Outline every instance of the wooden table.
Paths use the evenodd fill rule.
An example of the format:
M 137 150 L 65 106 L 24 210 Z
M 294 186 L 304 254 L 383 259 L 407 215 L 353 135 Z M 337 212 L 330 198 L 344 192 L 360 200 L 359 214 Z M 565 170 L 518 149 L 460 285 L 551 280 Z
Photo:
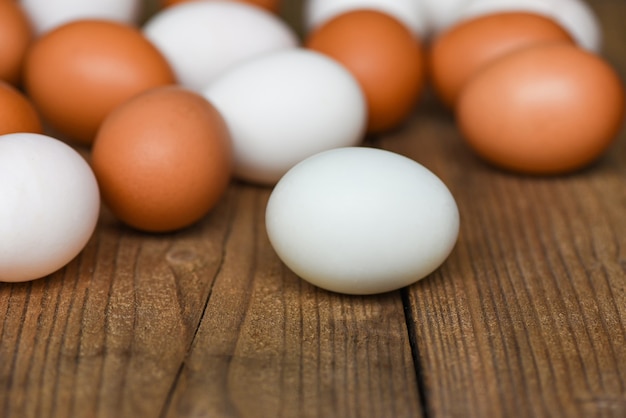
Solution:
M 458 244 L 446 263 L 429 277 L 405 289 L 382 295 L 359 297 L 329 293 L 307 284 L 285 268 L 270 247 L 263 224 L 264 208 L 271 189 L 234 182 L 218 207 L 196 226 L 178 233 L 155 235 L 136 232 L 119 224 L 105 209 L 94 236 L 80 256 L 62 270 L 45 279 L 21 284 L 0 284 L 0 417 L 569 417 L 626 417 L 626 131 L 598 164 L 577 174 L 550 178 L 516 176 L 491 168 L 476 158 L 463 143 L 450 113 L 426 99 L 404 127 L 369 143 L 412 157 L 442 177 L 458 201 L 462 223 Z M 592 3 L 605 27 L 605 56 L 626 77 L 626 1 L 596 0 Z

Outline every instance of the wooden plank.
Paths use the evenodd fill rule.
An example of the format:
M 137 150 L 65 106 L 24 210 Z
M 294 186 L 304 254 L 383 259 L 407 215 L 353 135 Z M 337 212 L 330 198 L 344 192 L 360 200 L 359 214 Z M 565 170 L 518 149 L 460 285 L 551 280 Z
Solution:
M 154 235 L 138 233 L 120 225 L 105 211 L 94 236 L 82 254 L 65 268 L 47 278 L 24 284 L 0 284 L 0 417 L 135 416 L 158 416 L 194 336 L 207 297 L 222 260 L 222 243 L 227 235 L 231 217 L 231 193 L 217 209 L 198 226 L 173 234 Z
M 167 416 L 210 416 L 275 417 L 282 416 L 315 417 L 420 416 L 420 405 L 400 294 L 396 292 L 374 297 L 343 296 L 318 289 L 297 278 L 282 265 L 271 248 L 264 229 L 263 216 L 269 190 L 261 191 L 251 186 L 240 186 L 241 200 L 229 239 L 225 248 L 225 260 L 216 281 L 194 344 L 172 395 Z
M 415 341 L 427 400 L 425 407 L 428 417 L 583 417 L 626 416 L 626 295 L 625 291 L 626 245 L 626 135 L 623 131 L 615 145 L 601 162 L 581 173 L 551 178 L 535 178 L 508 174 L 489 167 L 476 159 L 463 144 L 450 115 L 426 105 L 407 132 L 384 139 L 383 146 L 412 157 L 430 167 L 449 185 L 459 204 L 462 226 L 458 245 L 447 263 L 431 277 L 409 288 L 410 315 L 414 324 L 410 331 Z M 625 75 L 626 2 L 598 0 L 593 4 L 605 26 L 607 58 Z

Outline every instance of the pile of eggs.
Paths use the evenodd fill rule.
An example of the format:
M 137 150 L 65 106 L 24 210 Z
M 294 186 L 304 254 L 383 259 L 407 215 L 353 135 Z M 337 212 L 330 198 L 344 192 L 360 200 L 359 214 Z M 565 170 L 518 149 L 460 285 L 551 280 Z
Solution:
M 180 230 L 202 219 L 217 204 L 233 178 L 273 188 L 266 211 L 267 234 L 279 257 L 299 276 L 330 291 L 361 294 L 385 292 L 411 284 L 433 272 L 451 253 L 459 232 L 459 212 L 446 184 L 417 162 L 390 152 L 361 146 L 364 136 L 402 128 L 428 84 L 455 116 L 468 146 L 490 164 L 521 173 L 556 174 L 577 170 L 596 160 L 616 137 L 624 117 L 624 89 L 614 69 L 600 56 L 601 30 L 590 8 L 581 0 L 310 0 L 304 3 L 303 37 L 279 17 L 279 0 L 166 0 L 143 22 L 143 0 L 5 0 L 0 3 L 0 281 L 15 282 L 45 277 L 71 261 L 85 246 L 97 224 L 101 200 L 125 224 L 148 233 Z

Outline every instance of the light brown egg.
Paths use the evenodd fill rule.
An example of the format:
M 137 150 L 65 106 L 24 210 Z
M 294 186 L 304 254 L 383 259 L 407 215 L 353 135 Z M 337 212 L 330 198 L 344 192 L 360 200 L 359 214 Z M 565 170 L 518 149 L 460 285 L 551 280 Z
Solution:
M 611 144 L 619 131 L 624 119 L 624 87 L 615 70 L 602 58 L 569 44 L 555 43 L 533 46 L 507 55 L 487 66 L 471 79 L 459 97 L 456 112 L 459 129 L 467 142 L 482 158 L 498 166 L 514 171 L 535 174 L 559 174 L 579 169 L 598 159 Z
M 24 58 L 27 50 L 33 38 L 33 32 L 29 21 L 19 3 L 15 1 L 0 1 L 0 79 L 8 82 L 14 85 L 19 85 L 21 81 L 21 77 Z
M 42 133 L 42 128 L 40 118 L 31 102 L 19 91 L 10 84 L 0 81 L 0 135 L 11 133 L 27 132 L 36 133 Z
M 134 96 L 153 87 L 175 83 L 175 77 L 168 62 L 138 29 L 116 22 L 100 20 L 79 20 L 64 25 L 45 34 L 34 43 L 27 55 L 24 72 L 25 88 L 42 117 L 59 135 L 70 140 L 85 144 L 91 144 L 101 122 L 112 109 Z
M 439 36 L 432 43 L 428 56 L 429 76 L 437 94 L 444 103 L 452 108 L 461 90 L 469 78 L 487 63 L 509 52 L 539 43 L 561 41 L 574 44 L 574 40 L 563 28 L 554 21 L 538 14 L 523 12 L 504 12 L 486 15 L 461 22 Z
M 280 8 L 281 0 L 232 0 L 234 1 L 238 1 L 258 6 L 266 10 L 274 13 L 278 12 Z M 168 7 L 173 5 L 196 0 L 162 0 L 162 7 Z
M 413 109 L 422 89 L 424 81 L 424 56 L 420 42 L 404 25 L 389 15 L 374 10 L 357 10 L 341 14 L 327 22 L 311 33 L 305 43 L 307 47 L 330 56 L 345 66 L 358 81 L 366 97 L 368 108 L 368 132 L 379 132 L 394 128 L 406 119 Z
M 175 86 L 169 86 L 154 89 L 137 96 L 115 109 L 103 122 L 92 148 L 92 165 L 100 186 L 103 200 L 118 218 L 132 227 L 146 231 L 171 231 L 185 227 L 197 221 L 210 211 L 220 199 L 227 187 L 231 176 L 232 152 L 229 132 L 220 114 L 208 101 L 198 94 Z

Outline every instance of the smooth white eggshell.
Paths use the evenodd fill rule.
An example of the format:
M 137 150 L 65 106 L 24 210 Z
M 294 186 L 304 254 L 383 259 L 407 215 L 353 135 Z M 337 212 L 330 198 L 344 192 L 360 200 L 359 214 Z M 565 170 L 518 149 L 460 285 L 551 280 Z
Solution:
M 466 7 L 471 0 L 423 0 L 421 3 L 423 11 L 427 19 L 427 22 L 429 35 L 436 35 L 446 29 L 456 21 L 460 15 L 464 7 Z
M 522 11 L 540 14 L 554 20 L 564 28 L 581 47 L 594 52 L 600 52 L 602 45 L 602 30 L 599 22 L 593 10 L 582 0 L 472 0 L 463 10 L 459 17 L 459 21 L 497 12 Z
M 73 149 L 65 143 L 47 136 L 28 133 L 17 133 L 0 136 L 0 220 L 0 281 L 11 282 L 27 281 L 43 277 L 56 271 L 76 257 L 90 239 L 96 225 L 100 208 L 99 191 L 95 176 L 86 161 Z
M 296 34 L 286 23 L 270 12 L 249 4 L 233 1 L 214 0 L 182 3 L 164 9 L 147 21 L 143 28 L 144 33 L 170 62 L 180 84 L 199 92 L 221 73 L 229 68 L 246 60 L 263 54 L 297 46 L 299 42 Z
M 455 245 L 459 229 L 459 214 L 455 200 L 443 182 L 425 167 L 406 157 L 384 150 L 361 147 L 347 147 L 319 153 L 294 166 L 277 184 L 271 194 L 266 209 L 266 227 L 269 239 L 278 256 L 297 275 L 315 285 L 328 290 L 350 294 L 370 294 L 391 291 L 411 284 L 427 276 L 443 263 Z
M 204 93 L 205 97 L 216 106 L 224 118 L 230 130 L 234 151 L 234 175 L 240 179 L 263 184 L 273 184 L 294 165 L 309 156 L 328 149 L 359 144 L 363 137 L 367 120 L 366 101 L 358 83 L 348 70 L 335 61 L 320 53 L 304 49 L 291 49 L 270 54 L 247 62 L 227 72 L 212 83 Z
M 348 11 L 360 9 L 369 9 L 376 10 L 391 15 L 403 23 L 417 36 L 424 36 L 427 32 L 427 27 L 426 18 L 420 6 L 420 2 L 415 0 L 307 0 L 303 9 L 305 26 L 309 32 L 318 27 L 330 19 Z
M 33 25 L 35 33 L 42 34 L 58 26 L 75 20 L 89 18 L 106 19 L 129 24 L 136 24 L 140 18 L 143 0 L 19 0 L 27 15 L 30 19 Z

